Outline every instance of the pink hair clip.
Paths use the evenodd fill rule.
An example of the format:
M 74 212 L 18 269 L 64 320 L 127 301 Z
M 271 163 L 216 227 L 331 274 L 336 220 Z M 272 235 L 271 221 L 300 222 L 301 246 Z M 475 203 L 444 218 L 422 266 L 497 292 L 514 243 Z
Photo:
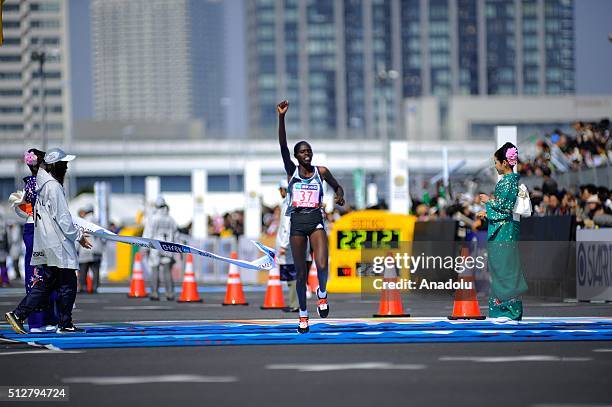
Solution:
M 36 165 L 38 163 L 38 159 L 35 153 L 33 152 L 26 152 L 24 155 L 24 161 L 27 165 L 32 166 Z
M 509 164 L 512 166 L 516 165 L 518 161 L 518 152 L 516 148 L 512 147 L 513 148 L 509 148 L 506 152 L 506 158 Z

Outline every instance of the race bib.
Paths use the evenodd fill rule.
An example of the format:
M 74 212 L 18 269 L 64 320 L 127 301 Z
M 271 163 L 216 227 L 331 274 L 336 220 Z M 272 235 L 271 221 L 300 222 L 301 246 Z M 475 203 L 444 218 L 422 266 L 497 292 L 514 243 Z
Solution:
M 319 206 L 320 190 L 319 184 L 313 184 L 297 183 L 293 185 L 292 192 L 292 206 L 296 207 L 309 208 L 315 208 Z

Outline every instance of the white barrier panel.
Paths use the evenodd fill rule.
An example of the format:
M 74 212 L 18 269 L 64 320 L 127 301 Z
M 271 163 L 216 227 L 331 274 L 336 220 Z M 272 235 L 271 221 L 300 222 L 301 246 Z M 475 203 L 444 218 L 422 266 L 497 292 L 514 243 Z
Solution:
M 389 144 L 389 164 L 390 168 L 389 175 L 389 210 L 393 213 L 407 214 L 410 208 L 409 184 L 408 179 L 408 143 L 395 141 Z
M 147 209 L 149 205 L 155 203 L 160 194 L 160 177 L 154 176 L 149 176 L 145 178 L 145 206 Z
M 605 228 L 601 229 L 596 229 L 578 230 L 576 239 L 577 243 L 576 250 L 577 296 L 578 300 L 612 301 L 612 228 Z
M 260 198 L 261 176 L 261 168 L 258 161 L 247 161 L 244 168 L 244 186 L 245 202 L 244 225 L 244 233 L 246 237 L 253 239 L 258 239 L 261 233 L 261 203 Z
M 206 206 L 207 184 L 207 171 L 203 169 L 193 169 L 191 175 L 193 210 L 192 235 L 198 239 L 205 239 L 208 234 L 208 224 L 205 204 Z

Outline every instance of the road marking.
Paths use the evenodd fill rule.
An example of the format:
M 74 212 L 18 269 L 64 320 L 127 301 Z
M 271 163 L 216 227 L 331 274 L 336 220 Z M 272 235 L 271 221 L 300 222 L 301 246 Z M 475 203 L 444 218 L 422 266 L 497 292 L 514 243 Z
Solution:
M 172 310 L 173 308 L 174 307 L 166 306 L 106 306 L 108 307 L 103 307 L 103 309 L 108 310 Z
M 25 354 L 58 354 L 69 353 L 73 354 L 78 353 L 84 353 L 84 351 L 76 350 L 69 350 L 65 351 L 57 350 L 43 349 L 45 350 L 28 350 L 20 351 L 4 352 L 0 352 L 0 356 L 5 356 Z
M 437 359 L 440 361 L 464 361 L 482 363 L 495 363 L 518 362 L 558 362 L 556 361 L 566 362 L 570 361 L 575 362 L 589 361 L 593 358 L 581 357 L 564 357 L 544 355 L 530 355 L 528 356 L 508 356 L 486 357 L 462 357 L 444 356 Z
M 574 303 L 570 303 L 565 302 L 561 303 L 535 303 L 529 305 L 532 307 L 574 307 L 577 305 Z
M 532 407 L 612 407 L 612 405 L 610 404 L 595 404 L 589 403 L 589 404 L 567 403 L 541 403 L 537 404 L 533 404 Z
M 237 377 L 231 376 L 211 376 L 189 375 L 161 375 L 157 376 L 127 376 L 93 377 L 74 377 L 64 378 L 61 382 L 68 383 L 84 383 L 98 385 L 118 385 L 135 384 L 158 383 L 229 383 L 238 381 Z
M 103 303 L 107 303 L 110 301 L 102 299 L 82 298 L 77 297 L 76 303 L 79 304 L 88 304 Z
M 427 365 L 417 364 L 396 364 L 384 362 L 367 362 L 363 363 L 337 364 L 279 364 L 267 365 L 265 369 L 276 370 L 297 370 L 301 372 L 319 372 L 345 370 L 418 370 L 425 369 Z

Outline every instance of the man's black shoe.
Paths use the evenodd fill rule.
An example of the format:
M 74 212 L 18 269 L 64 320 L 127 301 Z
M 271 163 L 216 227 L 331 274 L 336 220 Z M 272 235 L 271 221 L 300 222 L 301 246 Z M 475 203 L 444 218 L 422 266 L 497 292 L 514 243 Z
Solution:
M 19 334 L 27 334 L 27 332 L 24 327 L 23 323 L 25 322 L 21 320 L 20 320 L 12 311 L 5 314 L 5 318 L 9 324 L 10 324 L 14 331 L 18 333 Z
M 87 332 L 83 329 L 77 327 L 73 325 L 69 325 L 71 326 L 63 327 L 59 327 L 56 332 L 56 333 L 60 334 L 71 333 L 83 333 Z

